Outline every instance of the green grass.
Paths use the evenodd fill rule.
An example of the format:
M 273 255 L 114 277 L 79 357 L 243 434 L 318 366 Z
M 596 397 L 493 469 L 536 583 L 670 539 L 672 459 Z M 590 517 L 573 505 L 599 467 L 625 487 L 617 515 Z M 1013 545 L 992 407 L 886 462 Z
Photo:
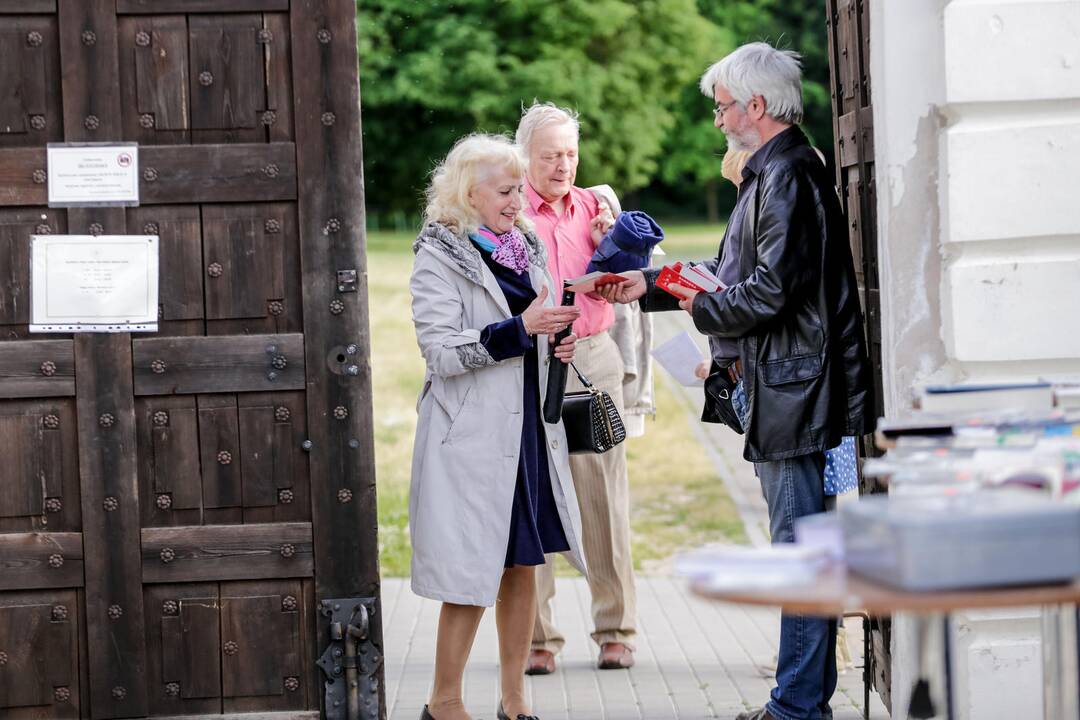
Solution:
M 409 574 L 408 496 L 413 438 L 416 424 L 415 401 L 425 371 L 412 328 L 408 282 L 412 261 L 411 244 L 413 236 L 405 233 L 369 232 L 368 239 L 369 297 L 376 299 L 370 306 L 379 532 L 381 570 L 386 577 Z M 657 416 L 647 421 L 645 437 L 628 439 L 627 446 L 632 502 L 633 551 L 636 568 L 643 570 L 662 568 L 671 555 L 683 549 L 718 540 L 746 542 L 742 525 L 732 502 L 690 429 L 696 409 L 686 408 L 658 379 L 656 384 Z M 723 227 L 669 226 L 664 246 L 673 257 L 700 259 L 714 255 Z M 559 572 L 575 572 L 560 560 Z
M 423 378 L 424 364 L 417 346 L 412 324 L 408 280 L 413 258 L 408 239 L 399 233 L 392 236 L 370 233 L 369 238 L 368 267 L 369 297 L 375 299 L 370 305 L 375 446 L 380 554 L 382 573 L 388 576 L 403 576 L 409 573 L 410 549 L 408 531 L 408 498 L 412 447 L 416 424 L 415 400 Z M 394 250 L 371 250 L 381 245 Z
M 683 224 L 661 223 L 665 231 L 665 239 L 660 245 L 668 255 L 654 258 L 654 265 L 664 264 L 676 260 L 703 260 L 715 258 L 727 223 L 715 224 Z

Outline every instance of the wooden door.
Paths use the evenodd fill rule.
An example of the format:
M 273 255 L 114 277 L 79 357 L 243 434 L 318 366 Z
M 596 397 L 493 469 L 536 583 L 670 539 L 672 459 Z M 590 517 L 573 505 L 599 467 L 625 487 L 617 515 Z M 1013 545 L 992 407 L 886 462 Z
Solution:
M 352 0 L 0 0 L 0 705 L 2 718 L 127 718 L 279 711 L 282 718 L 314 717 L 325 702 L 328 717 L 381 717 L 383 700 L 355 19 Z M 148 233 L 160 236 L 160 332 L 150 334 L 29 336 L 28 246 L 31 233 L 109 234 Z M 46 142 L 133 141 L 140 143 L 140 207 L 51 210 L 46 205 Z M 329 624 L 351 608 L 355 625 L 370 620 L 357 663 L 345 663 L 332 653 Z M 346 699 L 346 677 L 362 692 Z
M 876 214 L 876 195 L 872 101 L 870 67 L 870 9 L 867 0 L 826 0 L 832 100 L 834 113 L 835 163 L 841 199 L 848 222 L 849 237 L 862 297 L 867 341 L 872 370 L 873 390 L 876 398 L 883 399 L 881 325 Z M 890 707 L 891 627 L 889 618 L 874 618 L 871 623 L 873 632 L 873 673 L 874 683 L 886 706 Z M 860 478 L 860 493 L 884 492 L 885 488 L 872 479 Z M 879 455 L 870 435 L 860 443 L 862 456 Z

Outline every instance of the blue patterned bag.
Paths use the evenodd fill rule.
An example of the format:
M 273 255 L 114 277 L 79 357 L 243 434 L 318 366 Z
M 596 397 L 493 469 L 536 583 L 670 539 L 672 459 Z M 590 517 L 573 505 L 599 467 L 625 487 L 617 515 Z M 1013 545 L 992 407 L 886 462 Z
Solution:
M 824 473 L 824 491 L 826 495 L 831 496 L 839 495 L 855 489 L 858 485 L 857 456 L 854 436 L 845 436 L 839 446 L 826 451 L 826 461 Z

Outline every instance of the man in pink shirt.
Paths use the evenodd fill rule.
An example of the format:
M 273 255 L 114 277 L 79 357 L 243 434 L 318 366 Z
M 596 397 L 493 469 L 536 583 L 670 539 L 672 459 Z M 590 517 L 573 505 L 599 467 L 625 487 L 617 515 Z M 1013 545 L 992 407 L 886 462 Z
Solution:
M 578 125 L 575 114 L 548 103 L 536 103 L 524 112 L 515 137 L 528 156 L 526 183 L 526 213 L 535 225 L 537 234 L 546 244 L 549 270 L 558 288 L 564 279 L 583 276 L 599 244 L 614 220 L 608 207 L 590 192 L 574 186 L 578 161 Z M 601 455 L 570 455 L 570 465 L 582 515 L 583 545 L 591 593 L 594 624 L 593 639 L 600 647 L 598 666 L 602 669 L 625 668 L 633 665 L 636 601 L 630 543 L 629 494 L 624 443 Z M 615 318 L 612 306 L 602 299 L 578 295 L 575 300 L 582 313 L 573 326 L 577 337 L 575 365 L 598 388 L 610 394 L 622 415 L 624 364 L 609 331 Z M 527 674 L 545 674 L 555 671 L 555 656 L 566 642 L 553 623 L 551 602 L 555 589 L 551 562 L 537 568 L 537 613 Z M 567 383 L 567 392 L 585 389 L 572 372 Z

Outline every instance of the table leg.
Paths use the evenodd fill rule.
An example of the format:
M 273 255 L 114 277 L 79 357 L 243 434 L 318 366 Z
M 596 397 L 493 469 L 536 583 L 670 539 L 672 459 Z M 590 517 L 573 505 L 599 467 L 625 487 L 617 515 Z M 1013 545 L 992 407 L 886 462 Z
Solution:
M 1041 610 L 1040 622 L 1041 630 L 1040 635 L 1042 658 L 1043 688 L 1043 719 L 1048 720 L 1058 717 L 1062 717 L 1060 705 L 1061 679 L 1060 644 L 1058 621 L 1061 609 L 1056 606 L 1043 606 Z
M 928 719 L 940 716 L 934 704 L 929 681 L 930 670 L 927 655 L 932 645 L 930 641 L 931 632 L 936 632 L 935 625 L 940 622 L 942 635 L 941 646 L 944 675 L 943 697 L 945 704 L 945 717 L 949 720 L 955 719 L 952 682 L 952 652 L 950 640 L 951 625 L 949 613 L 932 613 L 916 616 L 918 668 L 918 677 L 909 700 L 908 712 L 906 717 L 914 719 Z
M 1046 606 L 1042 608 L 1041 625 L 1044 698 L 1043 716 L 1045 720 L 1054 720 L 1061 718 L 1068 720 L 1080 720 L 1080 624 L 1076 607 L 1065 609 L 1059 606 Z
M 1080 715 L 1080 643 L 1076 608 L 1066 610 L 1058 606 L 1048 606 L 1042 608 L 1042 712 L 1043 720 L 1078 720 Z
M 1064 611 L 1063 615 L 1071 626 L 1062 628 L 1062 637 L 1066 639 L 1066 651 L 1064 665 L 1066 675 L 1062 695 L 1064 703 L 1065 716 L 1080 720 L 1080 606 L 1072 606 L 1072 612 Z M 1069 643 L 1072 647 L 1068 648 Z
M 944 662 L 945 688 L 946 718 L 950 720 L 954 720 L 955 716 L 953 689 L 953 679 L 951 633 L 951 614 L 946 612 L 942 614 L 942 638 Z
M 864 720 L 870 720 L 870 693 L 873 682 L 873 662 L 874 658 L 872 648 L 872 630 L 869 615 L 864 615 L 862 622 L 863 632 L 863 674 L 862 678 L 863 682 L 864 698 Z

